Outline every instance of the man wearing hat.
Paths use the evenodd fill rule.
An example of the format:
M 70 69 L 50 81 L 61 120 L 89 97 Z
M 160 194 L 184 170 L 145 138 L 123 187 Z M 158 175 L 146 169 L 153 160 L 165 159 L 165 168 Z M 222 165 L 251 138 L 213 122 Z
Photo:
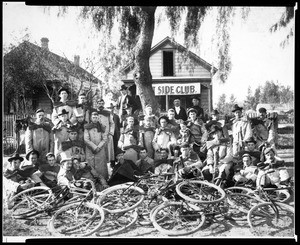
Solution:
M 194 96 L 192 99 L 192 108 L 196 109 L 197 113 L 196 114 L 197 117 L 203 120 L 204 120 L 204 112 L 203 108 L 201 108 L 199 104 L 200 102 L 200 98 L 198 96 Z
M 204 123 L 201 119 L 197 118 L 197 112 L 194 108 L 190 108 L 188 111 L 188 125 L 187 125 L 190 130 L 192 135 L 193 135 L 194 140 L 193 149 L 198 155 L 203 162 L 206 158 L 206 150 L 207 152 L 205 145 L 207 140 L 208 134 L 207 130 Z
M 88 123 L 90 122 L 91 108 L 91 103 L 88 102 L 86 96 L 87 95 L 83 92 L 80 92 L 78 96 L 78 99 L 75 107 L 73 108 L 74 110 L 75 115 L 77 118 L 78 120 L 78 113 L 82 114 L 83 118 L 83 122 L 84 120 L 87 124 Z M 77 114 L 76 112 L 77 110 Z
M 59 162 L 61 158 L 60 156 L 61 152 L 65 152 L 63 153 L 69 158 L 76 157 L 80 159 L 80 161 L 85 161 L 85 146 L 83 142 L 78 140 L 78 129 L 76 125 L 71 125 L 73 126 L 68 127 L 67 132 L 68 130 L 68 138 L 67 140 L 62 142 L 61 145 L 61 150 L 62 151 L 58 154 L 57 159 Z
M 68 118 L 68 116 L 69 112 L 65 109 L 64 108 L 59 111 L 58 116 L 59 122 L 58 120 L 52 129 L 52 130 L 54 134 L 54 153 L 57 159 L 59 153 L 62 151 L 61 144 L 69 138 L 69 134 L 68 129 L 73 125 Z
M 171 107 L 168 111 L 168 122 L 169 120 L 167 127 L 171 129 L 173 131 L 176 138 L 177 139 L 179 135 L 180 125 L 175 118 L 175 110 L 172 108 Z
M 154 160 L 160 159 L 159 158 L 159 152 L 161 148 L 167 148 L 169 151 L 169 157 L 171 154 L 171 148 L 175 146 L 176 144 L 176 140 L 174 132 L 166 126 L 169 124 L 168 117 L 163 115 L 158 120 L 159 127 L 156 129 L 154 137 L 152 141 L 152 144 L 155 151 Z
M 70 121 L 70 122 L 74 123 L 76 122 L 76 118 L 74 114 L 73 109 L 74 109 L 76 104 L 75 101 L 72 101 L 68 100 L 69 92 L 70 91 L 66 88 L 60 88 L 58 92 L 59 98 L 60 96 L 60 101 L 54 103 L 53 107 L 54 106 L 51 118 L 54 125 L 56 125 L 60 119 L 58 114 L 64 109 L 68 112 L 68 118 Z
M 26 130 L 25 135 L 25 144 L 26 152 L 28 152 L 34 149 L 38 151 L 40 153 L 41 161 L 45 162 L 45 157 L 48 152 L 54 150 L 54 137 L 53 132 L 52 132 L 50 123 L 46 121 L 45 120 L 44 110 L 39 108 L 36 112 L 36 121 L 34 122 L 29 123 L 29 125 Z
M 77 121 L 74 125 L 77 127 L 78 133 L 78 140 L 82 141 L 84 144 L 84 125 L 88 123 L 85 119 L 84 114 L 84 112 L 81 107 L 77 107 L 75 108 L 74 109 L 74 113 L 76 117 Z
M 175 119 L 177 120 L 181 120 L 186 121 L 187 119 L 187 115 L 186 110 L 182 107 L 181 106 L 181 102 L 179 97 L 176 97 L 173 102 L 174 106 L 173 108 L 175 112 Z
M 232 149 L 232 153 L 235 157 L 239 151 L 243 149 L 245 142 L 245 140 L 252 136 L 252 134 L 251 123 L 246 119 L 242 118 L 242 112 L 243 108 L 238 106 L 236 103 L 231 111 L 234 113 L 235 117 L 232 122 L 232 134 L 233 138 Z
M 239 158 L 241 159 L 241 158 L 244 154 L 248 154 L 250 155 L 252 159 L 251 160 L 253 165 L 255 166 L 262 160 L 261 155 L 262 153 L 258 150 L 256 148 L 256 143 L 257 143 L 253 136 L 252 136 L 245 140 L 245 149 L 243 149 L 240 151 L 238 153 Z
M 106 180 L 108 177 L 107 159 L 105 146 L 107 143 L 107 134 L 105 133 L 105 129 L 103 125 L 99 121 L 99 116 L 97 111 L 93 111 L 91 115 L 91 122 L 85 125 L 84 136 L 84 140 L 86 147 L 85 151 L 86 153 L 86 160 L 90 166 L 94 168 L 97 172 L 99 176 L 102 175 Z
M 71 170 L 72 170 L 73 165 L 72 160 L 72 158 L 70 158 L 64 154 L 62 154 L 62 158 L 60 161 L 60 169 L 57 175 L 57 184 L 61 186 L 66 186 L 70 187 L 72 186 L 72 182 L 75 181 L 74 175 Z
M 123 84 L 120 89 L 121 95 L 118 99 L 116 108 L 119 110 L 119 116 L 121 120 L 122 116 L 123 115 L 125 114 L 125 109 L 126 105 L 130 102 L 130 99 L 128 93 L 127 87 Z
M 259 171 L 257 167 L 258 166 L 253 165 L 252 158 L 249 154 L 245 153 L 242 157 L 243 164 L 243 168 L 242 169 L 238 169 L 233 177 L 233 178 L 235 181 L 240 183 L 243 184 L 248 183 L 246 184 L 251 184 L 251 186 L 255 186 L 256 181 L 257 179 L 257 175 Z
M 107 161 L 109 162 L 112 160 L 114 160 L 114 150 L 113 137 L 115 129 L 115 124 L 113 118 L 113 116 L 110 111 L 109 111 L 105 109 L 104 108 L 105 103 L 103 99 L 98 99 L 97 102 L 97 107 L 96 111 L 98 112 L 99 117 L 99 121 L 105 128 L 105 132 L 107 135 L 107 143 L 105 147 L 106 149 Z

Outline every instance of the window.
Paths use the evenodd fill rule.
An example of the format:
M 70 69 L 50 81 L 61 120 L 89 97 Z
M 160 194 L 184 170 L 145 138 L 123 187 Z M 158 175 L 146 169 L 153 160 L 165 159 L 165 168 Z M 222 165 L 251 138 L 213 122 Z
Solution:
M 163 76 L 174 76 L 174 72 L 173 55 L 173 51 L 163 51 Z

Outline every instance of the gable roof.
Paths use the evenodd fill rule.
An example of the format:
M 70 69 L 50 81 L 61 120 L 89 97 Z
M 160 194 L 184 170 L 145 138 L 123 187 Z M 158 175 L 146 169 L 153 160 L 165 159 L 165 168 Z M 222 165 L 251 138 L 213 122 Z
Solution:
M 23 41 L 23 42 L 4 56 L 4 62 L 9 56 L 19 52 L 26 52 L 25 56 L 26 55 L 32 55 L 32 69 L 40 69 L 40 64 L 43 69 L 43 73 L 46 80 L 66 80 L 69 75 L 88 81 L 92 81 L 94 83 L 98 83 L 99 79 L 81 67 L 76 65 L 72 62 L 66 58 L 60 56 L 50 51 L 32 43 L 28 41 Z
M 150 55 L 150 56 L 163 47 L 168 44 L 172 46 L 176 49 L 183 52 L 187 52 L 188 55 L 203 67 L 209 71 L 211 71 L 212 67 L 212 65 L 207 62 L 194 53 L 190 51 L 186 48 L 180 44 L 176 42 L 168 36 L 151 48 Z M 122 69 L 121 68 L 121 72 L 127 73 L 134 68 L 134 63 L 132 62 L 126 66 Z M 214 75 L 216 73 L 218 69 L 214 67 L 213 66 L 213 71 Z

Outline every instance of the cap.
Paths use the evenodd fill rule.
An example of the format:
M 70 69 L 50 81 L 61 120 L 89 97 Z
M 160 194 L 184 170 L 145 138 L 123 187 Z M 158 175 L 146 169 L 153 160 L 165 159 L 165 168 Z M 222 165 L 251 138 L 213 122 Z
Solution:
M 253 136 L 250 137 L 245 140 L 246 143 L 251 143 L 251 142 L 255 144 L 257 143 Z
M 213 111 L 212 109 L 211 115 L 215 115 L 219 114 L 218 110 L 214 109 Z
M 63 91 L 64 91 L 68 92 L 66 93 L 69 94 L 69 90 L 66 88 L 63 87 L 58 90 L 58 94 L 59 94 Z
M 32 154 L 37 154 L 38 158 L 40 154 L 39 153 L 37 150 L 34 149 L 32 150 L 27 153 L 25 158 L 28 160 L 29 160 L 29 156 Z
M 127 86 L 123 84 L 120 89 L 121 90 L 127 90 Z
M 194 108 L 190 108 L 187 110 L 187 114 L 188 116 L 190 112 L 195 112 L 197 115 L 197 110 Z
M 271 150 L 275 155 L 275 150 L 271 147 L 269 147 L 265 149 L 264 152 L 265 155 L 269 153 Z
M 36 110 L 36 114 L 42 112 L 44 112 L 44 110 L 40 108 Z
M 232 112 L 234 112 L 238 110 L 242 110 L 243 108 L 244 107 L 239 107 L 238 104 L 235 104 L 232 110 Z
M 261 109 L 260 107 L 258 111 L 261 113 L 266 113 L 267 111 L 265 108 L 261 107 Z

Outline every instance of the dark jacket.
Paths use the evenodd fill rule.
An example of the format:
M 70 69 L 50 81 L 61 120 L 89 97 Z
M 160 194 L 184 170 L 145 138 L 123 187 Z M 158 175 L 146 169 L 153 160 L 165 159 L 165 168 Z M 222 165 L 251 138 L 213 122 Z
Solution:
M 180 110 L 178 115 L 174 106 L 173 108 L 175 112 L 175 119 L 183 119 L 181 120 L 185 121 L 187 120 L 187 116 L 186 111 L 183 107 L 180 106 Z

